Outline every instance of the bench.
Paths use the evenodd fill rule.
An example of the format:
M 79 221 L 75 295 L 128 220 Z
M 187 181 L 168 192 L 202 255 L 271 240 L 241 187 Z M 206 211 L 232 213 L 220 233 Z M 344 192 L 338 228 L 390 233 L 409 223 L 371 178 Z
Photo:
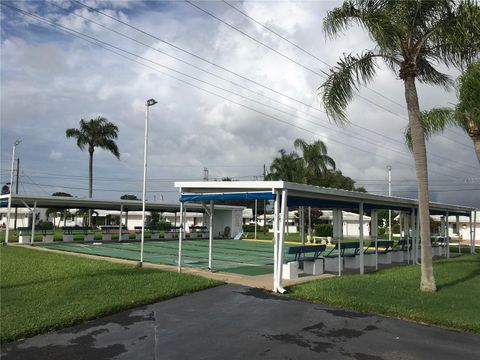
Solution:
M 89 227 L 70 226 L 66 226 L 61 228 L 63 234 L 62 238 L 64 242 L 70 242 L 74 241 L 75 236 L 79 234 L 83 235 L 83 240 L 86 241 L 93 241 L 94 237 L 93 228 Z
M 152 240 L 157 240 L 159 239 L 160 231 L 156 228 L 152 226 L 145 226 L 144 229 L 145 235 L 144 239 L 147 239 L 147 234 L 150 234 L 149 238 Z M 137 240 L 141 240 L 142 227 L 140 226 L 136 226 L 134 227 L 135 233 L 135 239 Z
M 294 259 L 283 265 L 284 266 L 283 277 L 287 279 L 293 279 L 298 277 L 298 270 L 299 264 L 303 264 L 304 273 L 312 275 L 318 275 L 323 273 L 324 265 L 324 258 L 320 256 L 326 250 L 326 245 L 309 245 L 305 246 L 290 246 L 288 249 L 288 255 L 294 255 Z
M 165 231 L 164 234 L 164 238 L 167 239 L 178 239 L 179 235 L 180 227 L 172 226 L 170 229 Z
M 331 245 L 331 240 L 332 238 L 330 236 L 326 237 L 313 236 L 312 239 L 314 244 L 317 244 L 317 241 L 320 244 L 326 244 Z
M 189 228 L 190 232 L 190 239 L 205 238 L 207 238 L 209 233 L 207 227 L 205 226 L 192 226 Z
M 113 238 L 113 234 L 119 234 L 119 225 L 102 225 L 100 226 L 102 233 L 102 241 L 111 241 Z M 128 240 L 128 231 L 127 231 L 125 226 L 122 226 L 122 231 L 123 239 L 120 234 L 119 236 L 119 240 Z
M 356 256 L 359 255 L 360 249 L 360 242 L 345 242 L 335 244 L 333 248 L 324 256 L 325 260 L 325 271 L 333 272 L 337 272 L 342 271 L 344 267 L 347 268 L 359 268 L 359 258 Z
M 32 231 L 31 227 L 18 227 L 17 230 L 19 233 L 18 238 L 19 236 L 19 243 L 22 244 L 30 244 L 31 240 Z M 42 236 L 42 241 L 45 242 L 53 242 L 54 237 L 54 233 L 53 229 L 41 228 L 35 228 L 35 234 L 41 234 Z
M 392 259 L 393 241 L 387 240 L 377 240 L 377 242 L 371 240 L 367 247 L 364 251 L 364 262 L 365 266 L 376 266 L 376 262 L 375 255 L 378 254 L 378 263 L 383 264 L 392 264 Z M 370 250 L 368 249 L 373 248 Z
M 400 240 L 392 246 L 391 255 L 392 253 L 392 262 L 403 262 L 407 260 L 408 260 L 408 253 L 409 251 L 411 255 L 412 253 L 412 240 L 409 240 L 404 239 Z

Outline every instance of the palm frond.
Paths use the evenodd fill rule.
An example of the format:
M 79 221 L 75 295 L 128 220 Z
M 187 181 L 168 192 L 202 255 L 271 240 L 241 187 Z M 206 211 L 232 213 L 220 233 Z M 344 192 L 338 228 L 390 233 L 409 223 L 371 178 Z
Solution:
M 422 124 L 424 131 L 425 139 L 427 140 L 436 134 L 442 133 L 446 127 L 451 126 L 458 126 L 455 116 L 455 110 L 450 108 L 436 108 L 429 111 L 422 112 Z M 408 126 L 404 134 L 406 142 L 410 150 L 412 150 L 412 143 L 410 131 Z
M 449 90 L 454 84 L 453 80 L 447 75 L 437 70 L 433 67 L 425 56 L 423 56 L 418 59 L 417 66 L 417 79 L 422 83 L 433 85 L 438 85 L 442 86 L 445 90 Z
M 349 102 L 353 99 L 354 91 L 358 90 L 359 85 L 365 85 L 372 81 L 375 75 L 377 66 L 375 60 L 376 54 L 370 51 L 357 55 L 346 55 L 338 61 L 336 66 L 332 69 L 326 81 L 320 86 L 319 90 L 322 96 L 322 102 L 327 112 L 327 116 L 333 119 L 337 123 L 341 124 L 347 122 L 345 110 Z

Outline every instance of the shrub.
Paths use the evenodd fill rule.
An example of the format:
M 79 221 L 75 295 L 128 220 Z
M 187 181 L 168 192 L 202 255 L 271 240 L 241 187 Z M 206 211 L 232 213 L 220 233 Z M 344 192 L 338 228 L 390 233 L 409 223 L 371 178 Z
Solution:
M 392 227 L 392 233 L 396 233 L 396 234 L 400 233 L 400 226 L 397 222 L 396 224 L 393 224 Z
M 255 232 L 255 224 L 244 224 L 242 227 L 243 232 L 247 233 L 251 233 Z M 264 231 L 264 227 L 259 225 L 257 225 L 257 232 L 262 232 Z M 269 225 L 267 225 L 267 229 L 273 228 L 273 226 Z
M 320 237 L 324 237 L 333 236 L 333 225 L 329 224 L 319 224 L 315 225 L 315 235 Z
M 155 223 L 154 222 L 154 227 L 159 230 L 167 231 L 171 229 L 172 228 L 172 224 L 168 221 L 159 221 Z
M 386 228 L 381 227 L 379 228 L 378 229 L 378 235 L 382 236 L 383 235 L 386 233 Z
M 50 221 L 44 221 L 40 220 L 36 226 L 39 228 L 45 229 L 49 229 L 50 230 L 54 228 L 54 224 Z

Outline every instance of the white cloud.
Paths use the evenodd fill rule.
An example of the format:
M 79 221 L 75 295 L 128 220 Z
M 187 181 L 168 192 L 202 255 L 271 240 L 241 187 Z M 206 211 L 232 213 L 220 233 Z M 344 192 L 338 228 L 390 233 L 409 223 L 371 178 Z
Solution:
M 2 168 L 8 167 L 10 140 L 21 135 L 23 142 L 19 151 L 25 170 L 67 175 L 69 179 L 51 179 L 56 185 L 86 188 L 88 155 L 78 149 L 74 140 L 65 138 L 65 128 L 78 126 L 79 119 L 105 116 L 119 126 L 120 161 L 104 151 L 96 151 L 94 157 L 95 189 L 95 196 L 114 198 L 141 187 L 145 101 L 153 96 L 159 103 L 150 109 L 149 140 L 149 177 L 153 179 L 202 179 L 204 167 L 208 167 L 212 178 L 260 175 L 281 147 L 293 151 L 293 142 L 298 136 L 310 141 L 320 138 L 327 143 L 329 152 L 345 174 L 363 182 L 372 191 L 383 191 L 387 165 L 393 165 L 395 179 L 414 179 L 413 161 L 403 142 L 402 129 L 406 123 L 402 83 L 389 71 L 380 71 L 371 88 L 401 104 L 397 105 L 364 88 L 360 95 L 394 112 L 397 117 L 356 96 L 348 109 L 351 122 L 376 131 L 372 133 L 352 125 L 341 128 L 329 123 L 325 114 L 261 87 L 172 48 L 161 42 L 83 8 L 76 8 L 76 12 L 227 79 L 221 80 L 87 22 L 49 6 L 50 19 L 58 19 L 62 24 L 169 67 L 278 108 L 279 112 L 136 58 L 140 62 L 268 115 L 261 114 L 190 86 L 81 40 L 63 35 L 47 27 L 31 27 L 17 16 L 2 19 L 1 67 Z M 183 3 L 127 3 L 93 1 L 89 4 L 218 64 L 308 105 L 318 107 L 317 89 L 323 79 L 270 51 Z M 331 9 L 339 2 L 293 2 L 289 3 L 244 2 L 244 10 L 331 65 L 344 53 L 357 52 L 372 47 L 367 35 L 355 30 L 334 40 L 325 39 L 321 29 L 321 22 L 326 9 Z M 458 178 L 448 186 L 434 187 L 437 191 L 461 186 L 461 179 L 478 174 L 478 167 L 469 138 L 448 131 L 445 136 L 433 139 L 429 145 L 430 152 L 445 158 L 430 157 L 431 184 L 440 184 L 440 180 Z M 328 71 L 327 66 L 289 45 L 221 3 L 199 3 L 262 41 L 317 72 Z M 422 109 L 455 102 L 455 95 L 436 88 L 418 86 Z M 479 204 L 480 195 L 460 191 L 449 193 L 438 191 L 438 200 L 449 199 L 454 203 Z M 149 189 L 162 191 L 167 199 L 177 199 L 170 181 L 152 181 Z M 397 195 L 412 195 L 404 192 L 415 188 L 400 182 L 396 188 Z M 24 24 L 15 32 L 6 28 L 10 21 Z M 66 190 L 82 197 L 86 190 Z M 262 94 L 274 98 L 276 102 L 265 99 Z M 36 6 L 29 6 L 28 11 L 38 10 Z M 237 87 L 233 83 L 246 87 L 252 91 Z M 30 191 L 40 191 L 31 186 Z

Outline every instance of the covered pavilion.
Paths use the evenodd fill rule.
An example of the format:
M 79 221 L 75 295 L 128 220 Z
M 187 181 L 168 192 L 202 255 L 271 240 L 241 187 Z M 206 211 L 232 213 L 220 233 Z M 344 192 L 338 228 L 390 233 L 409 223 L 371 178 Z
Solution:
M 274 263 L 273 292 L 284 292 L 282 285 L 282 271 L 285 236 L 285 222 L 288 207 L 300 207 L 301 225 L 302 242 L 304 242 L 304 223 L 303 210 L 304 206 L 333 210 L 333 237 L 335 242 L 342 240 L 342 210 L 359 213 L 359 235 L 360 249 L 363 249 L 365 235 L 363 231 L 363 215 L 368 212 L 374 224 L 377 220 L 377 209 L 388 209 L 400 211 L 401 217 L 401 224 L 405 233 L 410 234 L 413 241 L 413 259 L 418 262 L 419 235 L 418 200 L 335 189 L 281 181 L 203 181 L 201 182 L 175 182 L 175 187 L 179 189 L 180 195 L 180 222 L 181 226 L 179 238 L 178 271 L 182 269 L 182 244 L 185 234 L 182 228 L 185 208 L 185 203 L 200 202 L 206 210 L 209 217 L 209 269 L 213 270 L 213 217 L 215 201 L 242 200 L 271 200 L 274 204 L 274 223 L 273 227 L 274 237 Z M 474 246 L 476 215 L 475 209 L 463 206 L 430 202 L 430 214 L 452 216 L 466 216 L 470 218 L 470 247 L 472 254 L 475 250 Z M 360 273 L 364 274 L 364 254 L 361 250 L 359 255 Z M 445 234 L 446 252 L 449 257 L 449 237 L 447 225 Z M 377 241 L 377 226 L 371 226 L 371 239 Z M 341 274 L 340 261 L 339 262 L 339 275 Z M 408 253 L 409 262 L 411 257 Z

